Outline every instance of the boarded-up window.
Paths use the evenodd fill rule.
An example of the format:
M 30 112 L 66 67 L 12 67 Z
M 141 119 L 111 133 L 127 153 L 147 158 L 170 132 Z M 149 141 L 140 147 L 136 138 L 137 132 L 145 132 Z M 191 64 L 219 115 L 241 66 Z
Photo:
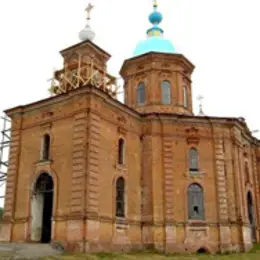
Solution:
M 192 171 L 198 171 L 199 167 L 198 162 L 198 153 L 197 149 L 193 148 L 192 147 L 189 151 L 189 170 Z

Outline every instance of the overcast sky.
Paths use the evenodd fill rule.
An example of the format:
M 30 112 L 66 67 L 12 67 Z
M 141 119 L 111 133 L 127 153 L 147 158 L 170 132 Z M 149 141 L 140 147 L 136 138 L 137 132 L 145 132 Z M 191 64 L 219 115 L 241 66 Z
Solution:
M 158 0 L 160 11 L 164 14 L 164 19 L 161 25 L 165 32 L 165 37 L 172 41 L 177 51 L 185 55 L 196 67 L 193 76 L 193 93 L 194 111 L 198 112 L 198 103 L 196 99 L 199 94 L 204 95 L 204 112 L 210 116 L 244 116 L 251 130 L 260 129 L 260 118 L 258 114 L 260 110 L 259 92 L 260 84 L 259 80 L 260 40 L 259 32 L 260 22 L 260 0 Z M 85 25 L 86 14 L 84 10 L 88 3 L 88 0 L 46 0 L 42 1 L 28 0 L 0 0 L 0 72 L 1 78 L 0 111 L 12 107 L 25 104 L 48 97 L 48 90 L 50 83 L 46 81 L 52 76 L 53 68 L 61 68 L 62 60 L 59 51 L 78 42 L 78 33 Z M 152 9 L 152 0 L 93 0 L 94 7 L 91 24 L 96 33 L 95 43 L 112 55 L 108 65 L 109 72 L 117 76 L 124 59 L 130 58 L 138 41 L 146 38 L 146 31 L 150 26 L 147 18 Z
M 251 130 L 260 128 L 259 105 L 258 97 L 260 85 L 259 80 L 260 38 L 259 34 L 260 18 L 260 0 L 158 0 L 160 11 L 164 14 L 164 19 L 161 25 L 165 32 L 165 37 L 171 40 L 178 52 L 184 54 L 196 67 L 193 76 L 193 99 L 196 113 L 198 108 L 196 97 L 200 94 L 204 96 L 204 112 L 209 115 L 216 116 L 241 116 L 245 117 Z M 35 101 L 47 97 L 49 85 L 47 81 L 52 75 L 53 68 L 61 68 L 62 60 L 59 51 L 79 41 L 78 33 L 85 25 L 85 10 L 88 0 L 47 0 L 43 1 L 27 0 L 0 1 L 0 31 L 1 35 L 0 48 L 1 91 L 0 98 L 0 110 Z M 95 7 L 92 13 L 92 20 L 91 24 L 96 33 L 95 43 L 112 55 L 108 68 L 110 73 L 117 75 L 124 59 L 131 57 L 133 51 L 138 41 L 146 37 L 145 31 L 150 27 L 147 17 L 152 10 L 152 0 L 91 0 Z

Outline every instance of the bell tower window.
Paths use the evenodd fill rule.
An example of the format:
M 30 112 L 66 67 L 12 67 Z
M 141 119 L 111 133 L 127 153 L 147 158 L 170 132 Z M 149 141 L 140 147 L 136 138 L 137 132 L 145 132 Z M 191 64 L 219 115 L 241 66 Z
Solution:
M 166 104 L 171 104 L 171 85 L 169 81 L 163 81 L 161 84 L 161 90 L 162 104 L 168 105 Z

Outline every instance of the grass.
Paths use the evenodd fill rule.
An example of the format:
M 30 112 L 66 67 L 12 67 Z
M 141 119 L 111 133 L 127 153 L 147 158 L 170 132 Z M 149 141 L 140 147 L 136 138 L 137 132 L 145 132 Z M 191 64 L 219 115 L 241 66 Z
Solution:
M 103 253 L 105 254 L 79 254 L 69 255 L 57 257 L 46 257 L 41 260 L 58 260 L 56 259 L 63 260 L 110 260 L 114 259 L 123 260 L 175 260 L 208 260 L 212 259 L 219 260 L 259 260 L 260 258 L 260 254 L 258 253 L 237 254 L 223 255 L 182 255 L 177 256 L 177 255 L 168 256 L 164 255 L 144 253 L 132 254 L 108 254 Z
M 212 259 L 219 260 L 260 260 L 260 244 L 257 244 L 249 253 L 241 254 L 237 254 L 215 255 L 206 255 L 208 254 L 200 255 L 168 255 L 157 253 L 148 252 L 134 253 L 125 254 L 123 253 L 108 253 L 86 254 L 72 254 L 64 255 L 57 257 L 46 257 L 41 260 L 208 260 Z

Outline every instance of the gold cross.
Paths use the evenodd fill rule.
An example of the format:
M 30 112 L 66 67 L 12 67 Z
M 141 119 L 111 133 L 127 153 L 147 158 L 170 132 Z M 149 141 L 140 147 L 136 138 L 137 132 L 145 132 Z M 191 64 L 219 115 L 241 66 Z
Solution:
M 154 4 L 153 5 L 154 7 L 158 7 L 158 5 L 157 0 L 153 0 Z
M 85 10 L 87 13 L 87 19 L 90 20 L 90 17 L 91 11 L 94 7 L 90 2 Z

